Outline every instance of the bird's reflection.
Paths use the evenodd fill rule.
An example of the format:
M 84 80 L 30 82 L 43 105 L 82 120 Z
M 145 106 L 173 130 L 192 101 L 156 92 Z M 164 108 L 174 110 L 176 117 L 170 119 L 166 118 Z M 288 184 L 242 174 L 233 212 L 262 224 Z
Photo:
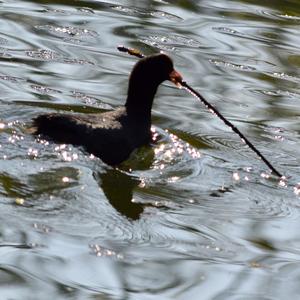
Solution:
M 154 158 L 154 151 L 152 147 L 142 147 L 135 152 L 134 152 L 130 159 L 123 163 L 120 167 L 120 169 L 116 168 L 109 168 L 104 171 L 106 172 L 95 172 L 94 177 L 99 183 L 99 185 L 112 206 L 120 213 L 130 219 L 134 220 L 138 220 L 144 209 L 144 205 L 142 204 L 133 202 L 133 195 L 135 188 L 142 182 L 139 178 L 130 174 L 124 170 L 134 169 L 135 170 L 145 170 L 149 169 L 153 162 Z
M 143 207 L 142 204 L 132 202 L 133 196 L 133 192 L 134 188 L 138 186 L 140 182 L 140 180 L 121 171 L 117 169 L 110 169 L 103 173 L 95 173 L 94 177 L 99 180 L 99 184 L 110 203 L 118 212 L 133 220 L 137 220 L 140 216 L 143 211 Z

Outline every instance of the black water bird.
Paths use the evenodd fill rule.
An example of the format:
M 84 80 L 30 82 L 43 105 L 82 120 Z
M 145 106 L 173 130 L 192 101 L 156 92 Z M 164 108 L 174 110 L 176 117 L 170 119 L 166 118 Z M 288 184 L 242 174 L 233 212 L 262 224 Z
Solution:
M 65 114 L 53 113 L 40 115 L 33 120 L 34 129 L 36 134 L 59 143 L 70 144 L 81 146 L 88 152 L 100 158 L 106 163 L 110 165 L 118 165 L 129 157 L 133 150 L 141 146 L 151 142 L 151 111 L 153 100 L 159 85 L 165 80 L 169 80 L 177 84 L 183 81 L 180 74 L 174 70 L 173 63 L 169 56 L 165 54 L 156 54 L 142 59 L 137 62 L 132 71 L 129 80 L 128 92 L 125 106 L 109 112 L 93 114 Z

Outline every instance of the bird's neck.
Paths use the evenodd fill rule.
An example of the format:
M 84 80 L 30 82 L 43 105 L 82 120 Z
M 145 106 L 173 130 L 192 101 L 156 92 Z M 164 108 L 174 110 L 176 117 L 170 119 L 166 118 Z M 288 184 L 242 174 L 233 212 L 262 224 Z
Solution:
M 129 83 L 128 94 L 125 106 L 128 115 L 131 115 L 134 119 L 139 120 L 143 122 L 151 124 L 151 111 L 154 97 L 156 93 L 158 85 L 150 85 L 149 83 L 140 81 L 135 84 Z

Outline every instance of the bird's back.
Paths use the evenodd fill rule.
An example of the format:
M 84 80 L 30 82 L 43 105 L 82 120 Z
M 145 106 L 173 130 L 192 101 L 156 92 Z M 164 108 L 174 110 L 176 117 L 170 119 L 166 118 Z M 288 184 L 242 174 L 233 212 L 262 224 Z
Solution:
M 100 157 L 106 164 L 115 165 L 127 159 L 132 151 L 136 148 L 150 141 L 150 132 L 146 133 L 147 129 L 138 128 L 140 124 L 132 122 L 128 117 L 124 108 L 121 108 L 114 111 L 98 114 L 87 114 L 83 115 L 73 114 L 51 114 L 41 115 L 34 119 L 34 126 L 36 129 L 35 133 L 46 137 L 56 142 L 71 144 L 84 147 L 88 152 Z

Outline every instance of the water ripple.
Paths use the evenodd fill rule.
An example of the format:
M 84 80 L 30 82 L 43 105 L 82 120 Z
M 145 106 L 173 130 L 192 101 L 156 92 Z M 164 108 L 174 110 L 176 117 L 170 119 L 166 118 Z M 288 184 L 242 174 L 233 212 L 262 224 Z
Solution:
M 176 35 L 169 36 L 161 34 L 161 35 L 156 34 L 156 35 L 143 36 L 139 36 L 141 42 L 142 42 L 148 45 L 156 47 L 163 50 L 173 51 L 180 47 L 184 47 L 199 48 L 201 45 L 201 43 L 191 38 L 188 38 L 184 36 Z
M 0 45 L 6 45 L 8 42 L 8 40 L 4 38 L 0 37 Z
M 40 49 L 38 50 L 31 50 L 25 51 L 26 55 L 35 59 L 39 59 L 48 61 L 57 60 L 61 58 L 61 56 L 57 53 L 53 51 L 44 49 Z
M 271 38 L 263 37 L 256 35 L 247 34 L 227 27 L 213 27 L 213 30 L 222 34 L 230 35 L 235 37 L 238 38 L 244 38 L 250 40 L 269 43 L 273 41 L 272 40 Z
M 94 62 L 83 59 L 67 58 L 66 57 L 63 61 L 68 64 L 72 64 L 87 65 L 95 65 L 95 63 Z
M 299 227 L 300 205 L 299 116 L 298 98 L 299 94 L 299 9 L 295 3 L 232 1 L 151 1 L 117 1 L 61 1 L 1 1 L 0 22 L 1 107 L 0 112 L 0 206 L 1 295 L 5 298 L 19 299 L 44 298 L 46 294 L 52 299 L 103 299 L 199 299 L 249 298 L 256 299 L 266 294 L 264 282 L 275 282 L 277 286 L 270 284 L 269 298 L 295 299 L 298 295 Z M 124 166 L 111 168 L 79 148 L 34 138 L 29 131 L 32 118 L 47 111 L 98 112 L 120 105 L 126 97 L 128 75 L 136 59 L 116 52 L 114 47 L 120 43 L 140 48 L 147 53 L 160 50 L 173 52 L 174 64 L 189 82 L 224 110 L 276 165 L 292 178 L 283 184 L 268 174 L 260 161 L 228 130 L 207 112 L 199 111 L 199 105 L 189 96 L 167 84 L 160 87 L 153 107 L 154 141 L 152 147 L 140 148 Z M 282 276 L 289 279 L 287 288 L 281 283 Z
M 269 73 L 265 73 L 268 75 L 275 78 L 285 80 L 292 82 L 298 83 L 300 82 L 300 78 L 299 76 L 295 76 L 287 74 L 284 72 L 267 72 Z
M 284 14 L 278 11 L 264 10 L 261 11 L 262 14 L 273 18 L 280 19 L 285 21 L 294 23 L 294 24 L 299 22 L 300 20 L 300 16 L 298 15 L 294 15 L 287 13 Z
M 0 75 L 0 80 L 7 81 L 13 83 L 17 83 L 26 81 L 25 80 L 25 79 L 17 77 L 6 75 Z
M 44 95 L 53 94 L 62 93 L 61 91 L 54 89 L 44 86 L 35 84 L 31 84 L 33 85 L 30 85 L 32 89 L 40 94 Z
M 49 50 L 43 49 L 39 49 L 37 50 L 29 50 L 25 52 L 27 56 L 36 59 L 48 61 L 57 61 L 62 62 L 68 64 L 77 65 L 75 64 L 82 65 L 95 65 L 95 63 L 91 61 L 84 59 L 68 58 L 61 55 L 56 52 Z
M 45 25 L 36 25 L 35 27 L 36 29 L 45 31 L 59 37 L 68 38 L 74 39 L 75 38 L 79 40 L 86 40 L 90 41 L 93 40 L 98 37 L 98 33 L 95 31 L 89 29 L 77 27 L 69 26 L 65 26 Z
M 268 96 L 283 97 L 281 96 L 292 98 L 299 98 L 300 94 L 300 93 L 297 93 L 286 90 L 253 90 L 254 92 L 258 92 Z
M 227 34 L 239 37 L 243 37 L 245 36 L 244 34 L 240 32 L 235 30 L 228 27 L 213 27 L 212 29 L 217 32 L 224 33 L 222 34 Z
M 47 14 L 48 15 L 52 14 L 55 15 L 71 15 L 71 12 L 67 11 L 67 10 L 55 8 L 48 7 L 44 9 L 43 8 L 42 12 Z
M 98 108 L 108 110 L 112 110 L 113 108 L 112 106 L 108 104 L 103 102 L 97 98 L 93 97 L 81 92 L 77 91 L 72 91 L 72 95 L 84 103 Z
M 230 62 L 219 60 L 213 59 L 208 60 L 213 64 L 217 66 L 220 66 L 225 68 L 229 68 L 231 69 L 244 71 L 248 72 L 252 72 L 256 71 L 256 68 L 250 66 L 238 64 Z
M 173 21 L 182 21 L 182 18 L 176 15 L 168 13 L 163 11 L 146 9 L 145 8 L 141 8 L 130 6 L 117 5 L 115 6 L 111 6 L 111 8 L 127 15 L 140 16 L 145 16 L 152 17 L 161 18 Z

